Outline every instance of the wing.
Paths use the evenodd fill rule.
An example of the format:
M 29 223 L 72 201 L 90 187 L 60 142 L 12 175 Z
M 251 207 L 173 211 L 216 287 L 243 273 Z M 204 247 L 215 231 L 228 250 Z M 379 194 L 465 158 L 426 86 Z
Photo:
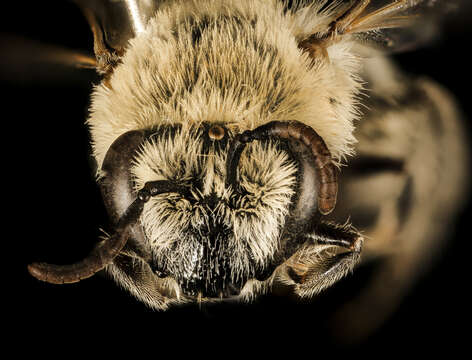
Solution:
M 111 71 L 125 51 L 129 40 L 144 30 L 145 25 L 159 7 L 163 0 L 73 0 L 80 7 L 88 21 L 94 36 L 94 50 L 98 63 L 98 70 L 105 74 Z
M 467 7 L 466 0 L 340 0 L 327 0 L 322 11 L 332 12 L 332 22 L 330 26 L 322 36 L 325 43 L 335 42 L 343 36 L 353 36 L 363 43 L 391 52 L 403 51 L 415 48 L 429 42 L 441 32 L 441 25 L 449 19 L 453 18 L 458 11 Z M 313 42 L 320 43 L 320 33 L 311 36 Z
M 29 82 L 33 82 L 38 79 L 43 81 L 46 76 L 42 74 L 50 74 L 48 81 L 56 81 L 63 82 L 67 79 L 80 77 L 77 68 L 97 69 L 99 73 L 104 74 L 112 68 L 113 64 L 117 63 L 127 44 L 128 40 L 140 32 L 162 1 L 156 0 L 72 0 L 83 12 L 91 28 L 94 38 L 94 55 L 84 52 L 57 45 L 52 45 L 36 40 L 32 40 L 27 36 L 10 35 L 5 33 L 0 33 L 0 79 L 9 79 L 13 81 L 20 76 Z M 57 10 L 57 15 L 61 15 L 64 5 Z M 50 4 L 51 11 L 54 5 Z M 40 9 L 39 4 L 35 9 Z
M 367 30 L 357 36 L 362 41 L 364 41 L 389 52 L 402 52 L 414 49 L 429 43 L 441 35 L 445 23 L 458 16 L 458 11 L 466 8 L 466 2 L 463 0 L 418 0 L 398 1 L 392 2 L 392 0 L 373 0 L 371 3 L 372 28 L 369 28 L 369 20 L 366 21 Z M 364 29 L 359 28 L 360 32 Z
M 163 0 L 71 0 L 81 9 L 89 24 L 94 38 L 94 55 L 56 45 L 51 45 L 25 37 L 0 33 L 0 78 L 5 79 L 17 79 L 19 74 L 30 83 L 38 79 L 38 74 L 51 74 L 49 81 L 64 81 L 68 78 L 75 78 L 79 76 L 76 68 L 96 69 L 102 76 L 110 72 L 123 54 L 129 40 L 142 31 L 148 20 L 156 11 Z M 41 75 L 39 80 L 43 81 L 45 76 Z M 60 8 L 57 13 L 64 9 Z
M 26 38 L 18 35 L 0 34 L 0 79 L 14 83 L 57 83 L 77 82 L 86 79 L 92 79 L 96 71 L 88 71 L 87 75 L 84 77 L 82 69 L 95 69 L 97 65 L 95 57 L 82 51 L 69 49 L 58 45 L 52 45 L 39 41 Z

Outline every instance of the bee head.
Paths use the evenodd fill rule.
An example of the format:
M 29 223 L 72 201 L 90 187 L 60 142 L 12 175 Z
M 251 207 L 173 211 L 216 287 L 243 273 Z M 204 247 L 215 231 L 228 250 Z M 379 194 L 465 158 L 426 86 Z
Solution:
M 284 239 L 303 231 L 322 213 L 329 212 L 329 199 L 336 194 L 329 194 L 324 187 L 326 171 L 331 165 L 318 148 L 314 139 L 321 140 L 313 130 L 298 123 L 274 122 L 242 134 L 235 134 L 222 124 L 204 123 L 197 127 L 163 126 L 153 129 L 128 132 L 118 138 L 111 146 L 103 162 L 101 184 L 105 203 L 113 220 L 118 221 L 142 188 L 151 183 L 173 184 L 172 190 L 151 197 L 145 205 L 140 218 L 134 229 L 135 240 L 150 247 L 150 264 L 158 276 L 172 278 L 186 296 L 227 297 L 238 295 L 249 279 L 264 280 L 272 275 L 275 266 L 292 251 Z M 318 168 L 323 161 L 325 170 Z

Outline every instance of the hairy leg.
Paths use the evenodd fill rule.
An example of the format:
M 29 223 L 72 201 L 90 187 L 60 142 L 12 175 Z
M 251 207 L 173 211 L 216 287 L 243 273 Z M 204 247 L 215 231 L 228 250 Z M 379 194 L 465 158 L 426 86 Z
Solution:
M 360 259 L 361 252 L 364 239 L 355 229 L 348 225 L 338 225 L 331 223 L 320 223 L 316 228 L 304 235 L 306 239 L 305 243 L 294 255 L 289 258 L 279 270 L 279 276 L 280 282 L 293 288 L 293 292 L 300 298 L 310 298 L 327 288 L 351 272 Z
M 179 291 L 175 281 L 167 278 L 160 278 L 153 270 L 150 265 L 130 251 L 120 253 L 116 258 L 113 263 L 106 268 L 106 273 L 114 279 L 116 283 L 132 294 L 141 301 L 151 308 L 157 310 L 166 310 L 170 305 L 183 302 L 179 298 Z

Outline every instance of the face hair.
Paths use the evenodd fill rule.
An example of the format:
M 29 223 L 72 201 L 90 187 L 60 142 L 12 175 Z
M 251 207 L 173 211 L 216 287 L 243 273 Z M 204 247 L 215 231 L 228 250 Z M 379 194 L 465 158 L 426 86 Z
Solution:
M 246 279 L 268 264 L 278 249 L 279 239 L 295 193 L 297 166 L 287 153 L 274 143 L 269 141 L 249 145 L 241 158 L 240 166 L 242 194 L 233 193 L 226 185 L 226 157 L 228 146 L 222 148 L 212 145 L 205 149 L 204 142 L 198 131 L 193 130 L 179 129 L 172 136 L 165 133 L 154 137 L 144 143 L 135 159 L 131 172 L 137 189 L 141 188 L 147 182 L 159 180 L 173 181 L 190 187 L 190 195 L 185 197 L 180 194 L 168 194 L 151 199 L 145 207 L 141 220 L 145 234 L 151 245 L 155 262 L 172 274 L 178 275 L 180 270 L 192 268 L 191 262 L 203 248 L 200 243 L 210 227 L 215 225 L 226 232 L 220 258 L 227 260 L 231 280 L 237 282 L 241 279 Z

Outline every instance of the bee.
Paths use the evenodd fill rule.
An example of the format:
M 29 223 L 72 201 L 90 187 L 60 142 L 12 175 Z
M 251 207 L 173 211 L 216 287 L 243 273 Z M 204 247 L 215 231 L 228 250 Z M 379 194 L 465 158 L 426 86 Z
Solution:
M 275 0 L 167 1 L 77 1 L 93 32 L 95 57 L 72 56 L 70 61 L 77 66 L 95 67 L 102 80 L 93 90 L 87 123 L 90 132 L 97 179 L 114 231 L 99 243 L 85 259 L 72 265 L 30 264 L 27 269 L 36 279 L 57 284 L 77 282 L 101 271 L 152 309 L 165 310 L 175 305 L 233 300 L 251 301 L 264 294 L 287 295 L 302 299 L 311 299 L 352 272 L 359 263 L 381 258 L 386 259 L 362 295 L 340 310 L 339 317 L 355 319 L 374 300 L 377 305 L 362 322 L 366 332 L 388 315 L 411 285 L 459 211 L 466 186 L 467 154 L 459 113 L 451 94 L 429 79 L 409 77 L 401 72 L 384 52 L 407 48 L 425 40 L 426 33 L 416 31 L 422 15 L 432 13 L 446 5 L 436 0 L 295 1 L 290 3 Z

